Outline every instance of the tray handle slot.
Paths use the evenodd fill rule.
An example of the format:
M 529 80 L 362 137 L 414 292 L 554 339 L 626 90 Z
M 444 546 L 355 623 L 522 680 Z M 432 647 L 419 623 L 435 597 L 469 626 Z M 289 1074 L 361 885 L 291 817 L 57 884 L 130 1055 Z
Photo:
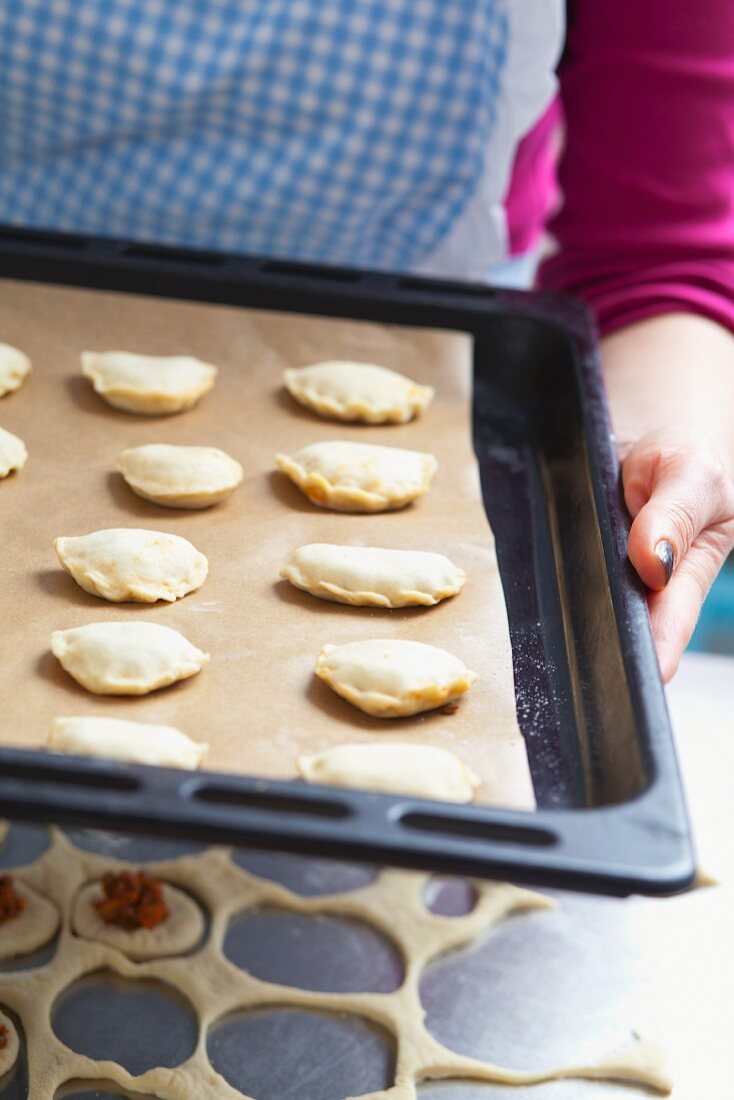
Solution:
M 2 778 L 29 782 L 35 785 L 42 783 L 65 786 L 91 788 L 97 791 L 102 790 L 126 792 L 137 792 L 141 787 L 140 781 L 134 776 L 121 773 L 117 774 L 96 769 L 87 771 L 79 769 L 75 759 L 75 771 L 35 763 L 29 764 L 4 762 L 2 769 Z
M 89 242 L 88 238 L 71 233 L 55 232 L 31 229 L 20 226 L 16 227 L 5 225 L 0 228 L 0 241 L 18 241 L 28 245 L 61 250 L 82 250 L 88 247 Z
M 314 800 L 289 794 L 278 794 L 271 791 L 250 792 L 219 786 L 198 784 L 189 788 L 188 795 L 197 801 L 292 814 L 302 814 L 319 818 L 346 818 L 352 814 L 349 805 L 332 800 Z
M 158 262 L 194 264 L 208 267 L 224 265 L 228 257 L 221 253 L 201 250 L 151 245 L 140 243 L 130 243 L 126 242 L 117 246 L 117 251 L 127 257 Z
M 559 838 L 548 830 L 534 826 L 525 826 L 493 822 L 485 822 L 473 821 L 420 812 L 408 812 L 400 817 L 400 824 L 409 829 L 423 832 L 449 834 L 456 836 L 485 841 L 495 841 L 520 844 L 537 847 L 551 847 L 559 842 Z
M 415 277 L 405 277 L 397 280 L 397 289 L 402 290 L 423 292 L 445 296 L 457 296 L 462 298 L 473 297 L 487 300 L 497 297 L 497 292 L 494 288 L 480 284 L 457 281 L 445 281 L 433 279 L 423 279 Z
M 364 277 L 363 272 L 347 268 L 341 268 L 327 265 L 323 266 L 281 261 L 266 261 L 259 266 L 259 272 L 266 274 L 284 275 L 289 277 L 298 276 L 308 278 L 314 278 L 320 281 L 335 282 L 353 284 L 361 282 Z

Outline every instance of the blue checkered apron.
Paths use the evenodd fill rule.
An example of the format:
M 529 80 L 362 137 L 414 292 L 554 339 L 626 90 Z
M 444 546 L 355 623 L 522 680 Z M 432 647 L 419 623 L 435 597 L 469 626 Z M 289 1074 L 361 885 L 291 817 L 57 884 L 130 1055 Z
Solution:
M 0 221 L 233 250 L 394 269 L 415 268 L 449 232 L 478 187 L 495 121 L 508 39 L 506 0 L 2 0 L 0 7 Z

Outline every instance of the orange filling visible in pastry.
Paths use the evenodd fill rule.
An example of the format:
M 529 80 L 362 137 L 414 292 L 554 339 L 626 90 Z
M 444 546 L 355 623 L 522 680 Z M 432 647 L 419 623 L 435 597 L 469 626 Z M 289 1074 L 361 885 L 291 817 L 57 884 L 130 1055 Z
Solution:
M 132 872 L 123 871 L 119 873 L 107 873 L 102 881 L 103 896 L 92 904 L 103 921 L 115 925 L 128 931 L 132 931 L 140 928 L 153 929 L 168 917 L 169 911 L 162 894 L 162 884 L 159 880 L 149 877 L 144 871 Z
M 13 877 L 7 874 L 0 876 L 0 924 L 17 917 L 27 907 L 27 899 L 17 891 Z

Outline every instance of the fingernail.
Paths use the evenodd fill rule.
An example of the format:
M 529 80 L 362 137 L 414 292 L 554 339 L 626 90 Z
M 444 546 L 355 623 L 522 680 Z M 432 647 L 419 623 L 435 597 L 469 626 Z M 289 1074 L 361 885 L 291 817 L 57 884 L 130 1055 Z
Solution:
M 670 580 L 673 572 L 674 564 L 674 548 L 670 541 L 663 539 L 658 542 L 654 548 L 654 552 L 661 562 L 665 572 L 666 585 Z

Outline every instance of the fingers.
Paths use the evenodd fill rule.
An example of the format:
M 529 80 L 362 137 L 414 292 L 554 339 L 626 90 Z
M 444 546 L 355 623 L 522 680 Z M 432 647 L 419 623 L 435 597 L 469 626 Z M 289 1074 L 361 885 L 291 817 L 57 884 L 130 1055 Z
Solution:
M 734 539 L 734 531 L 731 527 L 728 535 L 724 532 L 705 537 L 691 549 L 664 590 L 649 593 L 648 602 L 652 631 L 663 681 L 668 682 L 677 670 L 680 659 L 695 629 L 703 602 Z
M 652 629 L 663 679 L 667 682 L 676 672 L 681 655 L 695 628 L 703 601 L 734 542 L 734 487 L 716 450 L 704 435 L 687 429 L 650 432 L 631 449 L 623 465 L 623 484 L 626 504 L 633 518 L 628 545 L 629 557 L 646 586 L 651 590 L 648 600 Z
M 628 550 L 629 557 L 646 586 L 656 591 L 665 588 L 677 568 L 686 558 L 701 532 L 725 521 L 733 514 L 732 489 L 723 464 L 710 443 L 696 433 L 656 433 L 638 442 L 629 453 L 623 467 L 623 484 L 627 506 L 634 518 L 629 537 Z

